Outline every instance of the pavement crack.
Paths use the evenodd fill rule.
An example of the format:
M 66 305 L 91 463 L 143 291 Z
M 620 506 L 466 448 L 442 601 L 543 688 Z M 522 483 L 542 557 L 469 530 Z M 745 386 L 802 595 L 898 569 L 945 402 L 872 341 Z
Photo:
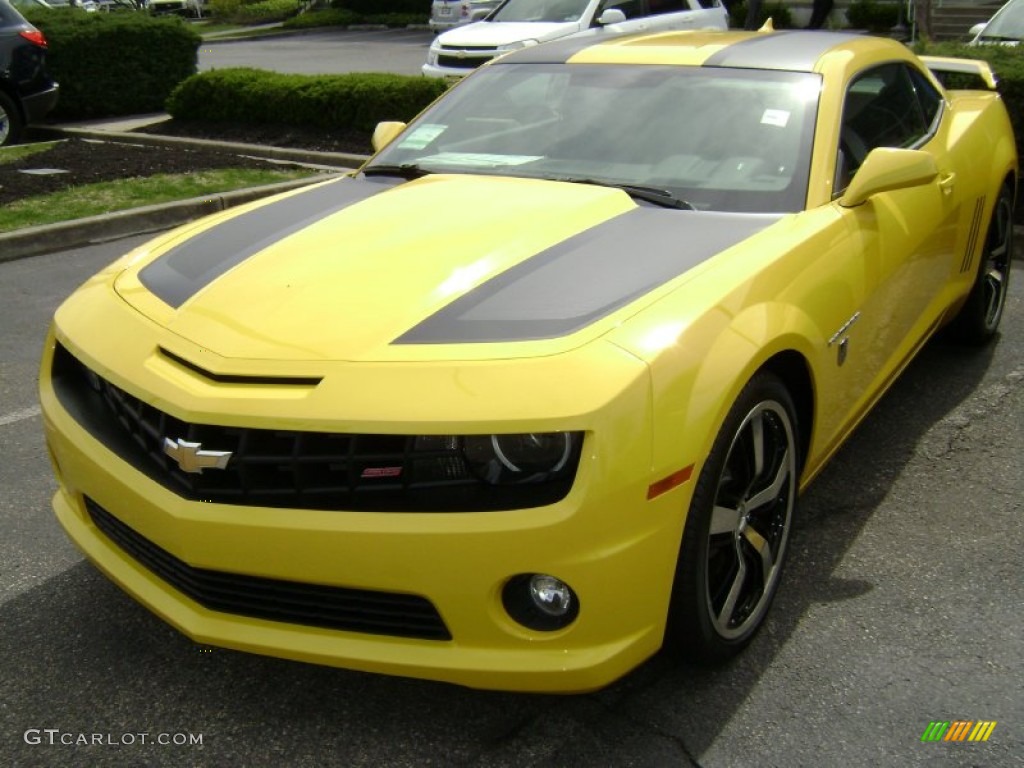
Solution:
M 1004 376 L 1002 380 L 992 384 L 976 393 L 974 397 L 958 406 L 926 433 L 920 449 L 924 457 L 932 460 L 946 458 L 956 453 L 970 438 L 969 432 L 976 423 L 994 415 L 998 415 L 1005 401 L 1018 390 L 1024 386 L 1024 366 L 1020 366 Z

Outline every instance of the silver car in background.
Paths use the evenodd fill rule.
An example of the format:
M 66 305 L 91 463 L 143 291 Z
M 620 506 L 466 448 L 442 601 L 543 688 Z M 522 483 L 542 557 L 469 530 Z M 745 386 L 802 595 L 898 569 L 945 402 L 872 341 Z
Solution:
M 447 30 L 457 26 L 481 20 L 501 4 L 502 0 L 433 0 L 429 22 L 430 29 L 435 33 Z
M 426 61 L 421 70 L 424 75 L 434 77 L 462 77 L 489 61 L 510 51 L 560 39 L 603 34 L 603 30 L 621 33 L 714 29 L 725 30 L 728 26 L 728 13 L 721 0 L 505 0 L 486 19 L 455 28 L 438 35 L 431 44 Z

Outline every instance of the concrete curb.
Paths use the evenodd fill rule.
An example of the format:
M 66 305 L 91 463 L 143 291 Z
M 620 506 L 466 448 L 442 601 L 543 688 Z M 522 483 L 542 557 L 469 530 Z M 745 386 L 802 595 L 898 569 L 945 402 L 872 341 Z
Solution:
M 53 224 L 25 228 L 6 233 L 0 233 L 0 263 L 46 253 L 81 247 L 134 235 L 159 232 L 204 216 L 271 195 L 292 190 L 330 179 L 330 175 L 227 192 L 210 196 L 143 207 Z

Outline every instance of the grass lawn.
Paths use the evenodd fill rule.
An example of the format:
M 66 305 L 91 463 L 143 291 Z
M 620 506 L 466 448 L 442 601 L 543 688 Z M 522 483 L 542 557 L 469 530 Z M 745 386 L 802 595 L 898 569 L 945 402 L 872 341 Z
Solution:
M 228 169 L 210 170 L 180 175 L 161 175 L 104 182 L 73 187 L 47 195 L 16 200 L 0 208 L 0 233 L 26 227 L 54 223 L 144 206 L 186 199 L 251 187 L 316 176 L 308 169 L 269 169 Z M 1 155 L 0 164 L 8 156 Z

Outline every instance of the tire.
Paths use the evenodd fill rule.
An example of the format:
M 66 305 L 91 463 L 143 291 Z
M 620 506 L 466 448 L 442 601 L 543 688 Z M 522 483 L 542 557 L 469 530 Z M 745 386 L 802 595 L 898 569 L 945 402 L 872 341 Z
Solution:
M 950 337 L 958 342 L 979 346 L 988 343 L 996 334 L 1004 309 L 1011 271 L 1013 251 L 1013 216 L 1014 198 L 1010 186 L 1004 185 L 994 206 L 978 267 L 976 279 L 967 300 L 949 326 Z
M 760 372 L 746 386 L 730 410 L 697 481 L 683 535 L 673 592 L 667 639 L 687 661 L 719 663 L 732 657 L 748 644 L 765 619 L 779 582 L 796 504 L 800 461 L 797 437 L 796 409 L 784 384 L 774 375 Z
M 20 114 L 15 104 L 8 95 L 0 90 L 0 146 L 5 146 L 17 143 L 20 139 L 23 125 Z

